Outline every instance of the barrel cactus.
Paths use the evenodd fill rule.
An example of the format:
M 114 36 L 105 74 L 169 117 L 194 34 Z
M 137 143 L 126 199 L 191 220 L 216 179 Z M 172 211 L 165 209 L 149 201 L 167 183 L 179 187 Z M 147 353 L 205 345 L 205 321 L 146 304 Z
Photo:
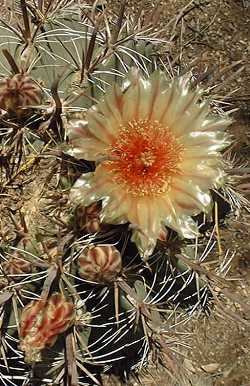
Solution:
M 1 53 L 0 107 L 1 147 L 1 194 L 4 202 L 0 252 L 1 266 L 0 286 L 1 314 L 1 362 L 4 369 L 1 379 L 4 385 L 101 385 L 105 376 L 115 375 L 125 382 L 146 367 L 154 356 L 175 375 L 182 372 L 178 356 L 174 351 L 176 327 L 195 314 L 208 314 L 212 302 L 211 277 L 201 265 L 204 259 L 216 250 L 218 237 L 219 210 L 227 207 L 228 212 L 238 209 L 241 198 L 231 200 L 233 188 L 229 176 L 231 164 L 222 154 L 232 141 L 227 130 L 232 120 L 223 111 L 213 104 L 207 90 L 197 87 L 195 77 L 190 73 L 169 75 L 164 68 L 159 47 L 163 40 L 156 25 L 146 26 L 122 5 L 118 14 L 94 1 L 93 5 L 71 1 L 35 1 L 21 0 L 16 2 L 16 12 L 23 20 L 19 26 L 2 22 L 0 27 Z M 11 205 L 6 203 L 11 195 Z

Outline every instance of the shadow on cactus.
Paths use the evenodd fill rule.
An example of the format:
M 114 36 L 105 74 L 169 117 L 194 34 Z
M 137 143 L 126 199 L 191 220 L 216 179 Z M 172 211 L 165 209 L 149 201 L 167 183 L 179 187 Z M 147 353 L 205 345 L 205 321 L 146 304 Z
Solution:
M 1 334 L 1 380 L 4 385 L 102 385 L 104 375 L 115 375 L 125 382 L 153 361 L 155 365 L 165 366 L 173 376 L 181 374 L 182 359 L 178 349 L 183 344 L 183 333 L 177 329 L 193 317 L 210 314 L 213 303 L 213 285 L 219 283 L 203 265 L 204 259 L 220 254 L 220 266 L 224 275 L 227 263 L 223 263 L 218 228 L 226 213 L 239 208 L 242 197 L 233 200 L 232 182 L 228 176 L 231 165 L 223 153 L 231 142 L 227 129 L 231 121 L 221 109 L 212 105 L 208 92 L 198 88 L 192 73 L 182 74 L 171 67 L 172 77 L 168 74 L 157 48 L 165 42 L 152 14 L 151 24 L 143 24 L 143 19 L 128 12 L 124 1 L 117 15 L 105 6 L 78 4 L 73 1 L 37 1 L 19 0 L 16 11 L 22 21 L 12 25 L 2 21 L 0 26 L 1 56 L 0 106 L 1 194 L 3 201 L 11 196 L 11 204 L 4 209 L 1 227 L 0 274 Z

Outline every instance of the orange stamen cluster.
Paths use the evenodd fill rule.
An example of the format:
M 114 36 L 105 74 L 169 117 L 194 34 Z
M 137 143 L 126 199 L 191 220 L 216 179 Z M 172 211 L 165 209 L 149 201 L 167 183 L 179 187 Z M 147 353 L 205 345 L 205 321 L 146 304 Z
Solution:
M 172 176 L 180 172 L 178 168 L 181 158 L 183 150 L 183 146 L 179 144 L 174 136 L 167 127 L 156 121 L 145 120 L 141 119 L 128 122 L 126 126 L 122 126 L 115 142 L 110 146 L 109 153 L 112 159 L 106 163 L 106 166 L 114 176 L 116 182 L 124 186 L 129 193 L 138 196 L 154 196 L 163 193 L 168 189 Z

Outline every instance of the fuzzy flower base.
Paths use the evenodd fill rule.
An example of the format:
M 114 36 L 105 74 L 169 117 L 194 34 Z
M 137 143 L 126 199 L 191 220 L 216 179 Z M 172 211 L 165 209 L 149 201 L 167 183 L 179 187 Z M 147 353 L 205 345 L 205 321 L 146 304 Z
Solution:
M 212 115 L 208 102 L 200 102 L 201 90 L 190 90 L 189 83 L 190 79 L 186 76 L 169 81 L 163 73 L 158 70 L 145 80 L 137 71 L 133 71 L 121 87 L 114 85 L 101 101 L 87 111 L 85 120 L 71 122 L 69 133 L 72 149 L 71 154 L 78 158 L 96 161 L 96 168 L 94 172 L 85 174 L 76 181 L 71 193 L 71 199 L 87 206 L 102 199 L 101 220 L 107 223 L 118 224 L 129 222 L 133 225 L 133 240 L 136 244 L 141 255 L 145 257 L 152 253 L 160 233 L 165 226 L 173 229 L 185 238 L 195 237 L 198 233 L 197 225 L 191 217 L 201 212 L 208 212 L 211 206 L 210 189 L 222 186 L 224 182 L 223 162 L 220 152 L 231 143 L 224 129 L 231 123 L 227 117 Z

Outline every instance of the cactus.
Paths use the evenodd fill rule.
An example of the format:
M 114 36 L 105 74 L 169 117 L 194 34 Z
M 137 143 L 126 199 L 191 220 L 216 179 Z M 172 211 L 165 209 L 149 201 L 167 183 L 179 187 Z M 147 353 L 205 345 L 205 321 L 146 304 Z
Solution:
M 181 361 L 174 351 L 179 338 L 175 327 L 196 315 L 209 314 L 213 296 L 210 286 L 216 281 L 202 265 L 203 260 L 217 248 L 215 238 L 219 220 L 218 212 L 229 200 L 231 212 L 239 209 L 241 197 L 237 196 L 236 203 L 228 199 L 234 195 L 231 181 L 227 179 L 232 163 L 223 159 L 223 149 L 231 144 L 225 130 L 231 121 L 226 114 L 206 101 L 206 93 L 196 88 L 194 77 L 189 73 L 172 79 L 165 73 L 158 47 L 163 40 L 155 25 L 145 25 L 128 13 L 123 2 L 118 16 L 107 8 L 61 0 L 57 2 L 20 0 L 16 2 L 16 12 L 23 19 L 18 28 L 2 21 L 0 26 L 1 56 L 0 106 L 1 192 L 4 202 L 0 250 L 1 362 L 5 369 L 0 378 L 4 385 L 101 385 L 105 376 L 117 375 L 124 382 L 147 367 L 153 355 L 173 373 L 181 376 Z M 177 196 L 172 198 L 173 208 L 157 199 L 164 193 L 168 197 L 173 185 Z M 190 138 L 183 142 L 176 133 L 182 130 L 182 122 L 188 131 L 192 125 Z M 168 126 L 159 123 L 159 110 L 167 110 Z M 140 115 L 123 119 L 140 102 Z M 132 185 L 131 201 L 121 200 L 119 195 L 126 194 Z M 187 167 L 196 170 L 188 181 Z M 194 145 L 199 164 L 191 157 Z M 5 203 L 10 194 L 12 202 L 8 209 Z M 182 159 L 188 154 L 189 160 L 186 166 Z M 112 183 L 122 185 L 121 192 Z M 199 234 L 205 226 L 207 233 Z M 206 177 L 199 172 L 199 166 Z

